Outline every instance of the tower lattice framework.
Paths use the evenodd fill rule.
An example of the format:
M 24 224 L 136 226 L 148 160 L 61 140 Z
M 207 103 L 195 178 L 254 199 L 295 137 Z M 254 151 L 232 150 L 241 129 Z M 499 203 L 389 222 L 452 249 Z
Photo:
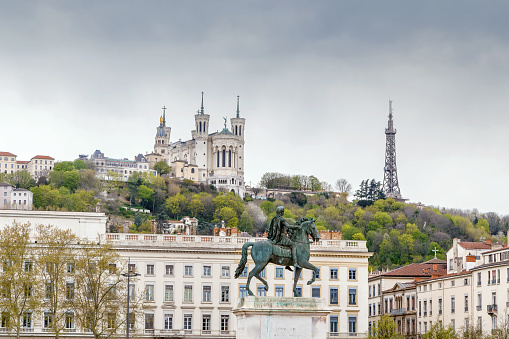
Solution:
M 396 130 L 393 125 L 392 102 L 393 101 L 389 101 L 389 115 L 388 126 L 385 130 L 386 138 L 386 143 L 385 162 L 384 173 L 383 190 L 387 198 L 392 198 L 401 199 L 401 194 L 398 181 L 396 161 L 396 144 L 395 140 Z

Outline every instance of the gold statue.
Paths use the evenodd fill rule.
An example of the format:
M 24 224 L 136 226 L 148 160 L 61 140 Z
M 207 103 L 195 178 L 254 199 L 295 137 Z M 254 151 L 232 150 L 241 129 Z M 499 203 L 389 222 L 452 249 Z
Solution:
M 163 122 L 163 118 L 161 115 L 160 120 L 160 124 L 164 123 Z

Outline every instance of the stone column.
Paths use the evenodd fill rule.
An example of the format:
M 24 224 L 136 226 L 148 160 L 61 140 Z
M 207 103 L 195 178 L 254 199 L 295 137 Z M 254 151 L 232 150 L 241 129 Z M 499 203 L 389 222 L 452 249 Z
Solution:
M 275 297 L 268 297 L 248 296 L 240 299 L 237 306 L 233 311 L 237 319 L 237 339 L 259 338 L 262 339 L 281 339 L 285 338 L 300 339 L 325 339 L 327 334 L 327 315 L 332 311 L 326 304 L 324 299 L 315 298 Z

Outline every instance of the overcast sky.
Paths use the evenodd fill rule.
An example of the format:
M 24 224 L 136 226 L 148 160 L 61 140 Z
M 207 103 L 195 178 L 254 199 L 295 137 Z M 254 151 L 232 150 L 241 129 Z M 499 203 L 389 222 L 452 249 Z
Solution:
M 107 156 L 132 158 L 137 154 L 153 150 L 155 131 L 165 104 L 172 141 L 190 139 L 201 91 L 205 92 L 205 112 L 211 115 L 211 130 L 222 130 L 223 118 L 235 116 L 236 95 L 240 95 L 241 116 L 246 118 L 245 175 L 247 183 L 257 184 L 264 172 L 313 175 L 332 184 L 339 178 L 346 178 L 356 190 L 364 178 L 383 180 L 385 141 L 389 99 L 393 100 L 398 172 L 402 195 L 411 201 L 440 206 L 509 214 L 508 150 L 509 102 L 509 4 L 504 1 L 259 1 L 0 1 L 0 150 L 15 153 L 21 161 L 38 154 L 50 155 L 59 160 L 71 160 L 99 149 Z

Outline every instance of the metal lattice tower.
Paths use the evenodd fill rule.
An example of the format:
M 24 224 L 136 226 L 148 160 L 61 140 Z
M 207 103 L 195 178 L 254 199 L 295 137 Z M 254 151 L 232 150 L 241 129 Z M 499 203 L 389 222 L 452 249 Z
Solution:
M 384 173 L 383 190 L 387 198 L 401 199 L 401 195 L 398 180 L 397 174 L 396 157 L 396 147 L 395 140 L 396 130 L 393 126 L 392 101 L 389 100 L 389 113 L 388 128 L 385 129 L 386 139 L 386 145 L 385 162 Z

